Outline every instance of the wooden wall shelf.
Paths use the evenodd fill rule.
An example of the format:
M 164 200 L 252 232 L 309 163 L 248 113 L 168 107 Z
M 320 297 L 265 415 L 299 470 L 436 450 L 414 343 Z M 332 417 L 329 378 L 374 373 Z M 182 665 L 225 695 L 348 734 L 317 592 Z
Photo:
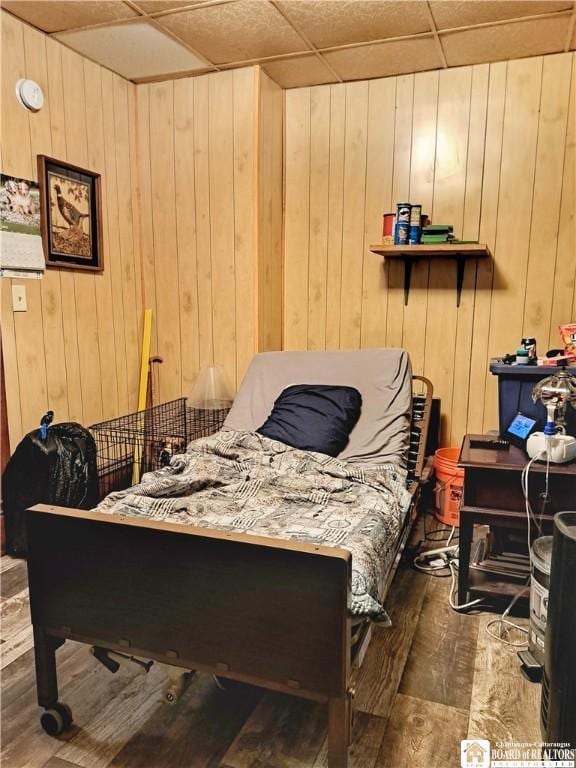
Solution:
M 487 245 L 481 244 L 461 244 L 456 243 L 452 244 L 389 245 L 370 245 L 370 252 L 389 258 L 398 258 L 404 261 L 404 304 L 407 305 L 409 296 L 412 265 L 413 261 L 423 258 L 445 258 L 457 260 L 457 279 L 456 283 L 457 303 L 458 308 L 460 303 L 464 274 L 465 263 L 467 259 L 474 258 L 491 257 L 491 253 Z

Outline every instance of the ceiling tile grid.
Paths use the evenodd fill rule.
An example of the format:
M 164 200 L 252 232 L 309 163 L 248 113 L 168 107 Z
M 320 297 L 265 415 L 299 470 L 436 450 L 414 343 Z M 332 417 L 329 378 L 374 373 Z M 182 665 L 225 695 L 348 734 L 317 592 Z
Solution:
M 271 78 L 284 88 L 386 76 L 446 67 L 554 53 L 576 48 L 575 2 L 568 0 L 46 0 L 2 0 L 2 8 L 135 83 L 260 63 Z
M 431 37 L 426 37 L 398 40 L 376 44 L 367 45 L 359 48 L 336 49 L 325 53 L 324 56 L 343 80 L 369 79 L 432 69 L 442 68 L 442 62 L 435 40 Z
M 535 19 L 458 31 L 454 31 L 442 36 L 442 43 L 449 66 L 458 66 L 500 60 L 504 60 L 558 52 L 563 50 L 567 18 L 562 16 L 548 19 Z
M 159 17 L 159 23 L 191 45 L 216 64 L 255 59 L 309 50 L 301 37 L 272 4 L 258 0 L 239 0 L 235 2 L 213 5 L 205 7 L 199 6 L 191 10 Z

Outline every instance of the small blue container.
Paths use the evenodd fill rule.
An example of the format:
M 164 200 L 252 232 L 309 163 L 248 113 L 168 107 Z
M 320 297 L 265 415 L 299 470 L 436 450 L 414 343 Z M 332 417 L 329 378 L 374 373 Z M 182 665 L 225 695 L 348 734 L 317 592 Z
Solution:
M 394 245 L 406 245 L 409 243 L 409 239 L 410 227 L 409 222 L 401 221 L 397 220 L 395 225 L 394 232 Z
M 417 225 L 411 225 L 409 231 L 409 244 L 418 244 L 420 243 L 422 231 L 421 226 Z

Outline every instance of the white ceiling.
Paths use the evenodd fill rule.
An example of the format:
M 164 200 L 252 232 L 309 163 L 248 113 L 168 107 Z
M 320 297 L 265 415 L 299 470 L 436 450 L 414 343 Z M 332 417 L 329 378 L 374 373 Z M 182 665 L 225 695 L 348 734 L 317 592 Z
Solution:
M 141 82 L 258 64 L 283 88 L 361 79 L 571 50 L 576 47 L 576 11 L 574 1 L 549 0 L 335 0 L 1 0 L 3 8 L 93 60 L 134 81 Z

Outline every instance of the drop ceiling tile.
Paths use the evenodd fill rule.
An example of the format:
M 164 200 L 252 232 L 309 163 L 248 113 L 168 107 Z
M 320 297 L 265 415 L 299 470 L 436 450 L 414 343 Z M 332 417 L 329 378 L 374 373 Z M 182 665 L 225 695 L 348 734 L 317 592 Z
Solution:
M 300 37 L 276 9 L 269 3 L 262 0 L 240 0 L 236 2 L 198 8 L 193 10 L 157 18 L 158 22 L 189 44 L 214 63 L 225 63 L 255 59 L 295 52 L 305 51 L 309 48 Z
M 154 13 L 176 9 L 180 9 L 189 6 L 193 6 L 205 0 L 136 0 L 135 4 L 142 10 L 147 13 Z
M 337 79 L 321 60 L 315 55 L 304 56 L 264 63 L 261 65 L 264 71 L 279 85 L 284 88 L 291 88 L 337 82 Z
M 442 64 L 435 40 L 431 37 L 402 40 L 331 51 L 322 54 L 328 62 L 344 80 L 366 79 L 440 68 Z
M 431 2 L 432 13 L 438 29 L 454 28 L 491 22 L 570 9 L 574 3 L 570 2 L 559 2 L 555 0 L 440 0 Z
M 410 2 L 397 2 L 390 0 L 297 0 L 283 0 L 280 4 L 290 18 L 295 22 L 314 45 L 320 48 L 407 35 L 430 31 L 430 24 L 425 2 L 414 0 Z
M 89 30 L 64 32 L 55 36 L 59 41 L 129 79 L 137 79 L 197 70 L 206 68 L 206 64 L 184 47 L 167 35 L 145 21 L 139 21 L 134 23 L 112 26 L 104 26 Z
M 466 30 L 450 32 L 441 35 L 441 40 L 449 67 L 454 66 L 513 59 L 562 51 L 566 35 L 567 17 L 545 19 L 529 20 L 489 27 L 482 27 Z
M 137 16 L 136 12 L 123 3 L 116 0 L 103 1 L 89 0 L 40 1 L 26 0 L 2 0 L 2 8 L 9 11 L 18 17 L 45 32 L 49 33 L 101 23 L 116 21 Z

